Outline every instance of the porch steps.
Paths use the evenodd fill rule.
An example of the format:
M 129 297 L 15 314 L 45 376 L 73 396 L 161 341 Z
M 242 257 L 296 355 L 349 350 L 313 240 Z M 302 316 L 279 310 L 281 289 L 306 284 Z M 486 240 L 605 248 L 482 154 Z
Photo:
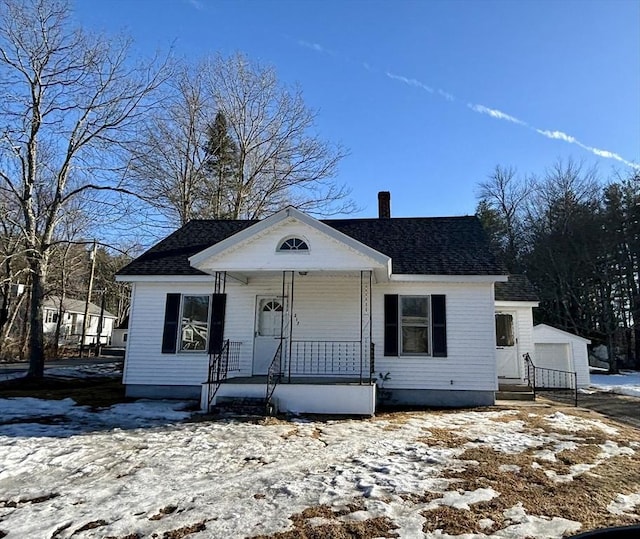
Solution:
M 266 398 L 236 396 L 221 396 L 216 399 L 216 405 L 212 407 L 214 411 L 222 415 L 262 416 L 267 415 L 267 405 Z M 277 407 L 273 398 L 269 415 L 275 414 Z
M 535 401 L 535 396 L 533 390 L 528 385 L 514 384 L 499 384 L 499 389 L 495 394 L 496 400 L 528 401 Z

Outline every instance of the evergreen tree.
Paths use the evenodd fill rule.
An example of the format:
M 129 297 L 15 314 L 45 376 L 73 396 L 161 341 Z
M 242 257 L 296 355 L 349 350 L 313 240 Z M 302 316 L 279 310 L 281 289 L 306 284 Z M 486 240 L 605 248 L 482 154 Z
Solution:
M 231 217 L 229 194 L 238 174 L 238 149 L 237 145 L 229 133 L 226 119 L 223 113 L 218 111 L 212 124 L 208 126 L 207 131 L 208 137 L 206 149 L 205 165 L 206 179 L 201 186 L 201 213 L 209 218 L 215 218 L 222 219 Z

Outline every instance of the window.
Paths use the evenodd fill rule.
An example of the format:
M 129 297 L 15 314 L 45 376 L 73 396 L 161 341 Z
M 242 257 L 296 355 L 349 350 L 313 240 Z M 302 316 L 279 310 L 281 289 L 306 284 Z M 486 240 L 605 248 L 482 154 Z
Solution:
M 428 296 L 417 297 L 413 296 L 400 296 L 400 334 L 401 340 L 400 353 L 406 355 L 428 355 L 430 351 L 429 324 L 429 315 L 430 309 Z
M 45 323 L 56 323 L 58 319 L 58 312 L 51 310 L 46 310 L 45 321 Z
M 193 351 L 215 353 L 221 351 L 224 341 L 224 326 L 226 302 L 226 294 L 198 295 L 183 295 L 179 293 L 167 293 L 166 298 L 161 350 L 163 354 L 174 354 L 178 351 Z
M 384 356 L 422 356 L 447 357 L 446 312 L 445 295 L 402 296 L 396 295 L 384 295 Z
M 207 350 L 209 318 L 209 302 L 210 296 L 203 295 L 199 296 L 184 295 L 182 305 L 180 350 L 185 350 L 202 351 Z
M 280 251 L 308 251 L 309 249 L 308 245 L 305 240 L 298 237 L 291 237 L 281 242 L 278 249 Z
M 496 346 L 502 347 L 509 346 L 514 346 L 515 342 L 513 323 L 513 317 L 511 314 L 497 313 L 495 316 L 496 340 Z

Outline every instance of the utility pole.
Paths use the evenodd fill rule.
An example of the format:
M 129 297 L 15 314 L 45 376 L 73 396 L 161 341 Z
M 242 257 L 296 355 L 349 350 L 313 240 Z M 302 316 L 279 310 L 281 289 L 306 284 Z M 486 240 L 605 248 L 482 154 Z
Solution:
M 97 245 L 96 240 L 94 240 L 92 249 L 90 253 L 91 266 L 90 270 L 90 274 L 85 305 L 84 314 L 82 325 L 82 332 L 79 353 L 79 357 L 83 357 L 85 340 L 87 328 L 89 306 L 91 299 L 93 284 L 95 269 Z
M 102 288 L 101 293 L 101 304 L 100 315 L 98 323 L 97 332 L 97 341 L 95 349 L 95 356 L 98 357 L 100 356 L 102 343 L 101 340 L 101 335 L 103 330 L 104 318 L 105 307 L 106 297 L 106 290 Z

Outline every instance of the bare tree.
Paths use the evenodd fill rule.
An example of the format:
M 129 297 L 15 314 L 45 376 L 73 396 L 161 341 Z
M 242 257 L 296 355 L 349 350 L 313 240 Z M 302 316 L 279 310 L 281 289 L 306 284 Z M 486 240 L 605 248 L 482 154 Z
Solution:
M 174 226 L 195 218 L 259 218 L 290 204 L 308 212 L 325 215 L 350 212 L 355 209 L 347 188 L 334 182 L 338 163 L 346 153 L 341 147 L 324 141 L 313 133 L 315 113 L 305 106 L 300 89 L 289 90 L 279 82 L 274 70 L 251 62 L 244 55 L 238 54 L 229 58 L 217 57 L 192 67 L 181 67 L 179 76 L 166 87 L 168 105 L 148 122 L 143 141 L 132 154 L 130 173 L 143 197 Z
M 52 248 L 60 218 L 75 200 L 87 197 L 96 202 L 107 201 L 109 192 L 123 188 L 119 182 L 118 153 L 132 142 L 138 122 L 150 103 L 149 98 L 168 73 L 153 60 L 145 65 L 132 65 L 129 59 L 130 41 L 125 38 L 114 39 L 87 33 L 73 26 L 68 3 L 64 0 L 0 0 L 0 165 L 0 189 L 21 208 L 21 234 L 24 240 L 31 285 L 30 314 L 30 377 L 42 377 L 44 367 L 42 305 Z
M 522 235 L 523 215 L 526 201 L 532 192 L 533 187 L 529 180 L 518 177 L 515 168 L 498 165 L 485 181 L 479 183 L 477 194 L 479 201 L 478 213 L 485 225 L 494 224 L 488 228 L 497 228 L 494 239 L 508 269 L 516 274 L 519 270 L 519 258 L 522 248 Z
M 191 67 L 183 65 L 176 70 L 176 75 L 164 86 L 165 97 L 162 108 L 149 118 L 143 126 L 140 144 L 132 148 L 128 176 L 135 184 L 140 197 L 155 208 L 171 225 L 181 225 L 194 218 L 201 216 L 198 208 L 201 199 L 202 185 L 205 180 L 205 171 L 207 136 L 207 127 L 213 116 L 213 106 L 206 96 L 202 66 Z
M 338 162 L 346 153 L 340 146 L 329 144 L 313 133 L 315 113 L 305 105 L 300 88 L 289 89 L 279 83 L 274 69 L 250 62 L 242 53 L 227 58 L 217 57 L 207 70 L 209 90 L 217 111 L 223 114 L 238 151 L 238 160 L 229 195 L 229 217 L 234 218 L 257 218 L 274 211 L 286 204 L 291 204 L 307 212 L 326 215 L 354 211 L 347 187 L 336 184 L 332 179 L 336 174 Z

